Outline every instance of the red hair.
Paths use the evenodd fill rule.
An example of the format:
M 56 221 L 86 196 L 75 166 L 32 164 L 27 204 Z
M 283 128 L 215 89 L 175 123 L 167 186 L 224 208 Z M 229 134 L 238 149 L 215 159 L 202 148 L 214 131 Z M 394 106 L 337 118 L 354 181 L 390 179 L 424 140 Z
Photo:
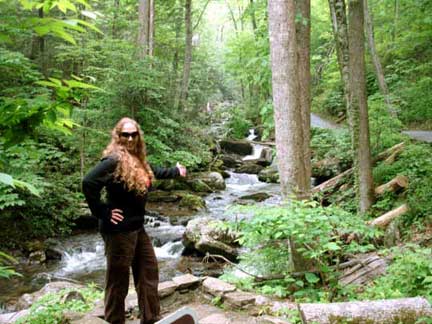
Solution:
M 150 166 L 147 161 L 146 152 L 146 146 L 143 138 L 143 134 L 141 128 L 137 122 L 130 118 L 124 117 L 116 124 L 111 133 L 111 140 L 103 152 L 103 157 L 112 156 L 118 159 L 118 163 L 114 175 L 117 180 L 123 181 L 129 190 L 135 190 L 141 194 L 145 194 L 154 178 L 155 178 Z M 138 129 L 138 137 L 135 143 L 135 146 L 132 151 L 128 151 L 119 138 L 125 123 L 131 123 Z

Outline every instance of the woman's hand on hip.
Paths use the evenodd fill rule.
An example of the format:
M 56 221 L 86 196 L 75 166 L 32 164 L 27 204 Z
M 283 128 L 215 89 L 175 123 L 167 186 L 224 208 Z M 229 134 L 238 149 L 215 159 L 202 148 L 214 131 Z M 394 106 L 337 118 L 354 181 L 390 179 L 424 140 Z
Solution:
M 111 217 L 110 221 L 114 224 L 117 224 L 122 221 L 124 217 L 123 217 L 122 213 L 124 212 L 120 209 L 115 209 L 111 210 Z

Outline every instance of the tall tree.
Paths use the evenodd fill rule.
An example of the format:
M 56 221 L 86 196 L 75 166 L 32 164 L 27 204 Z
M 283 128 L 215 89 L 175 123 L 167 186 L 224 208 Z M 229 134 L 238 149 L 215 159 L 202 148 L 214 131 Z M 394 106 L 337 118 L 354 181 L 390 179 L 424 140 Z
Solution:
M 376 50 L 374 34 L 373 21 L 368 8 L 368 1 L 364 0 L 364 11 L 365 29 L 368 41 L 369 48 L 376 75 L 381 93 L 384 98 L 385 103 L 388 111 L 391 116 L 396 117 L 397 115 L 390 98 L 390 94 L 387 85 L 384 74 L 380 59 Z
M 310 0 L 296 0 L 296 8 L 297 16 L 299 17 L 296 28 L 296 33 L 298 57 L 299 96 L 299 101 L 301 113 L 302 127 L 303 134 L 302 139 L 302 148 L 304 169 L 305 175 L 300 179 L 306 182 L 302 184 L 305 196 L 309 196 L 309 189 L 311 185 L 310 179 L 311 177 L 311 163 L 310 140 L 310 134 L 311 98 L 311 84 L 310 61 L 310 44 L 311 36 L 310 13 Z
M 369 129 L 368 110 L 366 88 L 365 65 L 364 13 L 363 0 L 349 0 L 349 22 L 348 27 L 349 45 L 350 89 L 349 100 L 350 104 L 349 119 L 351 127 L 354 156 L 357 184 L 356 186 L 358 191 L 360 212 L 366 212 L 371 206 L 374 200 L 374 194 L 370 145 Z
M 192 24 L 192 0 L 185 0 L 185 26 L 186 30 L 185 45 L 185 53 L 183 71 L 183 76 L 180 90 L 179 101 L 179 106 L 184 109 L 186 105 L 186 102 L 188 94 L 190 75 L 191 66 L 192 58 L 192 39 L 193 35 Z
M 274 111 L 276 146 L 281 189 L 283 198 L 288 199 L 293 195 L 302 198 L 309 189 L 304 187 L 307 181 L 303 178 L 306 176 L 303 151 L 303 126 L 300 105 L 300 90 L 298 64 L 298 53 L 295 18 L 296 12 L 296 5 L 294 0 L 268 0 L 270 46 Z
M 139 47 L 139 55 L 141 59 L 148 55 L 153 55 L 153 50 L 154 28 L 154 0 L 139 0 L 139 21 L 138 38 L 137 42 Z
M 349 111 L 349 96 L 349 55 L 348 32 L 345 0 L 329 0 L 329 5 L 332 24 L 333 32 L 335 40 L 338 63 L 340 73 L 343 85 L 345 102 L 346 106 L 346 110 Z

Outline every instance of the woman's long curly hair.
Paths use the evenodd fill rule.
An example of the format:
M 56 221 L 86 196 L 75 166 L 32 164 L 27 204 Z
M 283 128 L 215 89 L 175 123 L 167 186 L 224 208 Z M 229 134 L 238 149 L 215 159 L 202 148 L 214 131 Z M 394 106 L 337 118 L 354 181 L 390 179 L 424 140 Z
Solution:
M 130 118 L 124 117 L 115 126 L 111 133 L 111 141 L 103 152 L 103 157 L 111 156 L 117 159 L 118 163 L 113 177 L 118 181 L 122 181 L 126 186 L 128 190 L 134 190 L 143 195 L 147 192 L 152 182 L 155 178 L 150 166 L 147 161 L 146 154 L 146 146 L 143 138 L 143 134 L 141 128 L 137 122 Z M 135 144 L 135 147 L 132 152 L 128 151 L 126 147 L 122 145 L 120 136 L 125 123 L 131 123 L 138 129 L 138 137 Z

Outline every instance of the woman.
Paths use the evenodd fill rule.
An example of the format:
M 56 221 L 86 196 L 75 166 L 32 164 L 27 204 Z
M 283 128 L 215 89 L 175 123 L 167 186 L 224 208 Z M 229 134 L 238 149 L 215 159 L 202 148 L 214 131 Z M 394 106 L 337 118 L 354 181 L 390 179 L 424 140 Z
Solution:
M 128 293 L 129 281 L 129 268 L 131 267 L 141 315 L 141 323 L 153 323 L 159 319 L 160 307 L 158 293 L 158 284 L 159 280 L 157 259 L 149 238 L 144 230 L 144 217 L 147 194 L 155 178 L 171 178 L 179 176 L 186 176 L 186 168 L 178 163 L 176 167 L 167 169 L 163 168 L 151 167 L 148 163 L 146 157 L 146 149 L 141 130 L 137 122 L 129 118 L 122 118 L 113 129 L 111 141 L 104 151 L 102 160 L 83 178 L 83 191 L 92 214 L 99 219 L 99 228 L 105 243 L 105 252 L 107 260 L 107 266 L 105 292 L 105 320 L 111 323 L 125 323 L 125 299 Z M 105 186 L 107 194 L 107 203 L 101 201 L 101 191 Z

